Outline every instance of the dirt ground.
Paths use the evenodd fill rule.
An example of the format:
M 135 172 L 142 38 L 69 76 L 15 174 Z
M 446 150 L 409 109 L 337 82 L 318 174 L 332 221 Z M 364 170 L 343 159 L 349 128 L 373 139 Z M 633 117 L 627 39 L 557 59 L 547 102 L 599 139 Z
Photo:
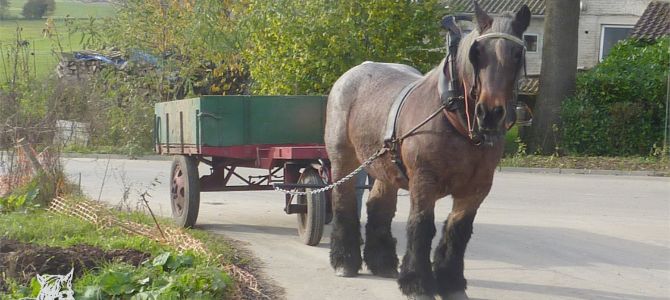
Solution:
M 99 248 L 86 245 L 79 245 L 67 248 L 41 246 L 8 239 L 0 238 L 0 270 L 4 270 L 0 275 L 0 292 L 7 290 L 6 282 L 7 278 L 12 278 L 21 284 L 28 285 L 33 277 L 37 274 L 66 274 L 74 267 L 74 277 L 81 275 L 85 270 L 95 268 L 101 264 L 114 261 L 122 261 L 137 266 L 150 257 L 150 254 L 130 249 L 105 251 Z

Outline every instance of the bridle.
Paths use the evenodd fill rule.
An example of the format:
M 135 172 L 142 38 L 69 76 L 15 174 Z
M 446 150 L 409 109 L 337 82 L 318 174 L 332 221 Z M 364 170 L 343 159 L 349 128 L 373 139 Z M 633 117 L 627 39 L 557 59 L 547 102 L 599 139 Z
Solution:
M 443 19 L 443 26 L 449 30 L 448 39 L 448 54 L 440 68 L 438 83 L 438 91 L 441 101 L 441 106 L 431 114 L 427 118 L 399 137 L 396 135 L 397 123 L 400 112 L 406 99 L 421 80 L 414 81 L 403 88 L 392 103 L 384 133 L 384 146 L 381 153 L 388 151 L 391 155 L 391 159 L 397 166 L 402 174 L 407 178 L 406 169 L 400 157 L 399 152 L 400 145 L 404 139 L 414 134 L 417 130 L 442 112 L 459 133 L 470 139 L 476 145 L 480 145 L 484 142 L 489 143 L 484 136 L 480 136 L 479 132 L 475 131 L 476 119 L 474 113 L 471 118 L 469 106 L 470 98 L 478 100 L 477 90 L 479 85 L 479 69 L 473 63 L 474 75 L 474 83 L 467 94 L 462 91 L 468 90 L 465 81 L 459 80 L 454 63 L 461 37 L 461 31 L 455 23 L 456 17 L 450 16 Z M 519 38 L 510 34 L 498 32 L 493 32 L 478 36 L 468 52 L 471 53 L 478 42 L 488 39 L 505 39 L 513 42 L 523 47 L 523 64 L 525 73 L 525 43 Z M 518 80 L 517 80 L 513 97 L 512 105 L 516 106 L 516 99 L 518 95 Z M 507 116 L 515 116 L 513 109 L 508 109 L 511 113 Z M 448 74 L 450 81 L 446 78 Z M 508 127 L 512 126 L 514 121 Z
M 438 91 L 445 109 L 443 110 L 447 118 L 461 134 L 467 137 L 477 145 L 481 144 L 486 139 L 475 130 L 477 120 L 469 105 L 478 103 L 480 82 L 480 70 L 473 55 L 475 48 L 482 41 L 490 39 L 505 39 L 523 47 L 522 60 L 525 77 L 526 73 L 526 48 L 523 40 L 511 34 L 499 32 L 489 32 L 476 37 L 468 52 L 470 61 L 473 65 L 473 83 L 469 90 L 466 81 L 458 78 L 455 62 L 462 34 L 460 28 L 455 24 L 456 17 L 451 16 L 443 19 L 443 26 L 449 30 L 447 37 L 448 53 L 441 71 L 438 86 Z M 519 92 L 519 81 L 516 80 L 512 99 L 507 105 L 508 114 L 505 121 L 508 130 L 517 121 L 514 112 Z M 514 74 L 516 79 L 519 74 Z M 448 81 L 446 74 L 450 79 Z

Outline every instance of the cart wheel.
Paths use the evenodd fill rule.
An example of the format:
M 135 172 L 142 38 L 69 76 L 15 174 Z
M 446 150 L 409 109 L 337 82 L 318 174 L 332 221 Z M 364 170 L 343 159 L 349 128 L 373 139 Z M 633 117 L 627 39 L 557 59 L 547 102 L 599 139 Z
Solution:
M 323 233 L 326 216 L 326 198 L 324 193 L 310 195 L 296 196 L 297 204 L 307 204 L 307 213 L 297 215 L 298 227 L 299 236 L 306 245 L 314 246 L 319 244 Z M 297 182 L 301 184 L 323 184 L 323 180 L 315 169 L 311 168 L 306 168 Z M 309 191 L 312 189 L 300 189 L 305 191 Z
M 171 195 L 172 216 L 175 224 L 181 227 L 190 228 L 195 224 L 198 215 L 200 198 L 200 191 L 199 178 L 197 166 L 197 161 L 194 157 L 182 155 L 176 155 L 173 161 L 171 175 L 171 187 L 170 191 Z

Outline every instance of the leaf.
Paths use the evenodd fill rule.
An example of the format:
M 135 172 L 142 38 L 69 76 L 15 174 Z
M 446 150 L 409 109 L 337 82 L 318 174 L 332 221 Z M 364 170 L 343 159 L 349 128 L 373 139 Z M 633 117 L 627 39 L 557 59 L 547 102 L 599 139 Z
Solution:
M 128 294 L 132 293 L 135 289 L 132 283 L 131 274 L 126 272 L 111 271 L 101 276 L 100 281 L 100 286 L 103 291 L 108 294 L 113 295 L 119 295 Z
M 163 267 L 167 263 L 171 256 L 171 253 L 169 252 L 164 252 L 154 258 L 153 262 L 153 266 L 156 267 Z
M 137 281 L 140 285 L 145 285 L 149 283 L 150 281 L 150 277 L 146 277 Z
M 192 255 L 188 254 L 184 254 L 176 257 L 174 259 L 168 260 L 167 265 L 166 263 L 167 268 L 171 270 L 175 270 L 181 267 L 189 267 L 193 265 L 194 258 Z
M 33 277 L 31 280 L 30 284 L 31 292 L 31 296 L 36 297 L 40 292 L 42 287 L 41 286 L 36 277 Z
M 102 299 L 103 297 L 101 288 L 98 286 L 87 286 L 83 294 L 77 296 L 77 299 L 88 300 L 95 300 Z

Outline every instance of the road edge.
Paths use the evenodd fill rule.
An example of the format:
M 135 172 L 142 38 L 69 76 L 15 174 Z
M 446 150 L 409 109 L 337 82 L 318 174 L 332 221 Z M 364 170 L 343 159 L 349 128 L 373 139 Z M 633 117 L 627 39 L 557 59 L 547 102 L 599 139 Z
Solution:
M 582 169 L 556 168 L 536 168 L 514 167 L 498 167 L 496 172 L 508 173 L 553 174 L 564 174 L 595 175 L 618 176 L 630 176 L 653 177 L 670 177 L 670 173 L 659 171 L 639 171 L 617 170 Z M 60 155 L 64 158 L 78 158 L 101 159 L 118 159 L 141 160 L 152 160 L 156 161 L 161 160 L 168 161 L 173 159 L 168 155 L 154 155 L 136 156 L 138 157 L 116 154 L 92 154 L 70 153 L 63 153 Z

